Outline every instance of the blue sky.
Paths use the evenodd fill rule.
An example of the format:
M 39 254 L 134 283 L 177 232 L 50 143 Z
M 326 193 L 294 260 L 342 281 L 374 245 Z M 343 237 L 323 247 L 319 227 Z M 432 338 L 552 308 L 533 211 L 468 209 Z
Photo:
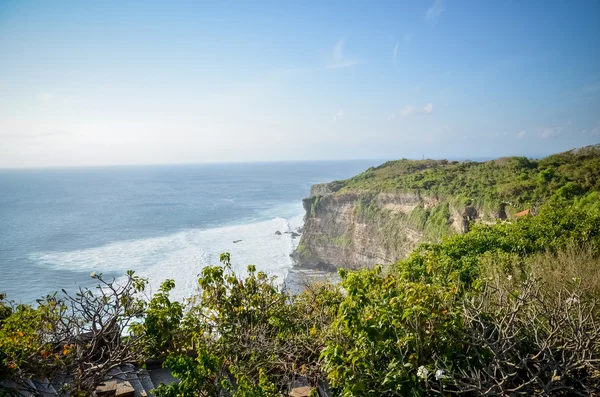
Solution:
M 510 155 L 538 156 L 600 142 L 600 1 L 454 1 L 450 0 L 380 1 L 164 1 L 160 2 L 0 1 L 0 167 L 32 167 L 84 165 L 373 158 L 477 158 Z

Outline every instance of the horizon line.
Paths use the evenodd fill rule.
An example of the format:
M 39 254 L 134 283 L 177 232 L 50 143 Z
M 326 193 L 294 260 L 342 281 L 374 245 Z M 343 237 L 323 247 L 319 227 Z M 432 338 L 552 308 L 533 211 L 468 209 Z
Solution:
M 492 157 L 490 156 L 478 156 L 474 157 L 464 156 L 450 156 L 443 158 L 425 157 L 423 156 L 419 158 L 402 156 L 386 158 L 357 158 L 335 159 L 305 159 L 275 160 L 217 161 L 195 162 L 189 162 L 147 163 L 135 163 L 97 164 L 67 165 L 27 166 L 16 166 L 0 167 L 0 171 L 11 170 L 41 170 L 64 169 L 97 168 L 115 168 L 138 167 L 182 166 L 210 165 L 247 164 L 309 163 L 310 162 L 340 162 L 363 161 L 379 161 L 384 162 L 404 159 L 413 160 L 438 160 L 461 161 L 488 161 L 508 157 L 526 157 L 530 159 L 538 159 L 562 152 L 555 153 L 533 154 L 526 155 L 510 154 Z

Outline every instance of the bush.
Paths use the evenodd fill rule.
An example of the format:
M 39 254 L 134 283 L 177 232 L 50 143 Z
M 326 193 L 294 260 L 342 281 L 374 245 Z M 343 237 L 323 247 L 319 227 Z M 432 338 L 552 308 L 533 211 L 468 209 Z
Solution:
M 55 384 L 66 385 L 61 391 L 70 395 L 89 395 L 115 365 L 142 360 L 145 349 L 143 335 L 122 336 L 144 315 L 145 303 L 137 297 L 145 289 L 146 281 L 129 272 L 125 281 L 121 286 L 115 280 L 107 281 L 102 276 L 93 274 L 100 284 L 96 290 L 82 289 L 74 296 L 63 291 L 63 295 L 53 294 L 39 300 L 37 307 L 26 305 L 17 305 L 10 315 L 2 320 L 0 339 L 1 365 L 19 390 L 28 390 L 30 379 L 46 379 Z
M 298 376 L 306 377 L 313 386 L 322 374 L 318 361 L 319 355 L 323 347 L 327 328 L 336 312 L 341 296 L 339 289 L 327 284 L 312 286 L 299 296 L 293 297 L 277 288 L 264 272 L 257 272 L 254 266 L 248 266 L 248 276 L 243 280 L 237 277 L 231 269 L 229 254 L 223 254 L 221 258 L 222 266 L 210 266 L 203 269 L 199 282 L 201 293 L 194 299 L 182 322 L 184 335 L 190 335 L 189 344 L 196 346 L 197 358 L 193 359 L 173 353 L 166 362 L 167 366 L 177 365 L 176 375 L 181 379 L 181 383 L 160 389 L 156 396 L 177 395 L 177 390 L 192 384 L 195 391 L 191 394 L 196 396 L 213 395 L 215 391 L 231 388 L 240 396 L 269 396 L 286 390 L 288 383 Z M 261 390 L 263 394 L 249 394 L 250 384 Z
M 185 341 L 183 346 L 177 346 L 183 339 L 180 327 L 183 316 L 183 305 L 179 302 L 171 302 L 169 295 L 170 291 L 176 286 L 173 280 L 167 280 L 161 284 L 157 294 L 153 296 L 147 307 L 143 327 L 138 326 L 133 329 L 146 338 L 145 344 L 148 355 L 155 356 L 178 350 L 178 348 L 185 348 Z
M 450 343 L 449 335 L 461 335 L 460 317 L 456 310 L 455 302 L 457 291 L 455 287 L 410 282 L 391 274 L 384 275 L 380 266 L 374 269 L 351 272 L 342 272 L 342 285 L 346 292 L 346 296 L 332 325 L 331 334 L 322 356 L 325 370 L 332 385 L 340 391 L 341 396 L 426 395 L 425 389 L 417 373 L 420 366 L 430 363 L 430 357 L 434 354 L 450 361 L 461 352 L 461 347 L 454 338 Z
M 432 390 L 439 392 L 471 393 L 477 395 L 594 395 L 600 391 L 600 308 L 597 304 L 599 279 L 597 271 L 600 260 L 591 256 L 588 251 L 579 252 L 573 247 L 556 255 L 542 254 L 526 261 L 525 271 L 518 277 L 503 274 L 497 271 L 487 279 L 483 293 L 470 296 L 463 301 L 463 322 L 470 338 L 461 365 L 449 367 L 447 361 L 439 360 L 434 364 L 446 374 L 442 383 L 432 383 Z M 562 280 L 557 279 L 559 269 L 565 269 Z M 590 275 L 592 280 L 585 280 L 578 276 Z M 456 343 L 464 344 L 464 338 L 459 338 Z M 590 273 L 594 266 L 597 272 Z

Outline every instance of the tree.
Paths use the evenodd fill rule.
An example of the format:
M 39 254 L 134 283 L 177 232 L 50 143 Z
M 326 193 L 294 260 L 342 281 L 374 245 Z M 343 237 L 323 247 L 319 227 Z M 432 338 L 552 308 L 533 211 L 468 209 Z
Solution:
M 138 295 L 144 291 L 147 281 L 134 275 L 134 271 L 129 271 L 125 280 L 120 283 L 114 279 L 107 281 L 99 274 L 91 274 L 100 283 L 95 290 L 81 288 L 76 294 L 72 295 L 63 290 L 63 295 L 53 294 L 38 300 L 38 306 L 18 305 L 9 316 L 4 319 L 0 331 L 0 352 L 3 352 L 2 364 L 18 389 L 25 390 L 30 388 L 30 379 L 46 379 L 55 384 L 65 385 L 62 391 L 71 395 L 88 395 L 104 380 L 111 369 L 125 363 L 141 361 L 144 357 L 144 334 L 130 332 L 144 315 L 146 304 Z

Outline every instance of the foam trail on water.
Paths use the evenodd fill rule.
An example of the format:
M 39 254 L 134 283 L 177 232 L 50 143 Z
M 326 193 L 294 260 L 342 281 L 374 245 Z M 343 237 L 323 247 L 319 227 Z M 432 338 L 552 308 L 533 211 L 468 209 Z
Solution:
M 205 266 L 219 264 L 219 255 L 224 252 L 230 252 L 234 270 L 242 277 L 246 275 L 247 265 L 252 264 L 269 275 L 277 276 L 277 282 L 282 283 L 293 263 L 289 255 L 297 244 L 298 240 L 283 232 L 291 231 L 302 225 L 302 216 L 298 215 L 289 219 L 278 218 L 254 223 L 206 229 L 192 229 L 166 236 L 110 243 L 104 246 L 65 252 L 39 252 L 31 254 L 30 258 L 43 266 L 61 270 L 95 271 L 115 274 L 121 274 L 130 269 L 135 270 L 137 274 L 150 280 L 151 291 L 155 292 L 162 281 L 166 279 L 174 279 L 177 286 L 172 295 L 177 299 L 181 299 L 193 293 L 197 285 L 197 276 Z M 274 235 L 277 230 L 281 231 L 282 235 Z M 242 240 L 236 244 L 232 242 L 236 240 Z

